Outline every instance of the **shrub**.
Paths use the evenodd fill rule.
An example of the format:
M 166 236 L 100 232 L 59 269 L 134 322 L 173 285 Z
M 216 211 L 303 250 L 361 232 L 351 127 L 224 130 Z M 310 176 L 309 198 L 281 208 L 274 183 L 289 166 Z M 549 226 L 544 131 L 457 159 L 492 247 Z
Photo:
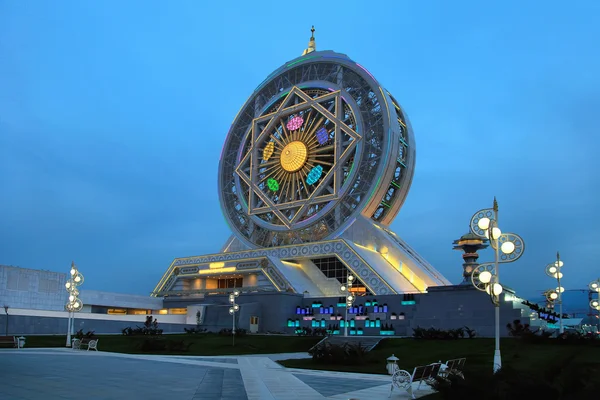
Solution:
M 206 333 L 207 331 L 207 329 L 197 328 L 197 327 L 195 328 L 184 328 L 184 331 L 188 334 L 199 334 Z
M 88 332 L 84 334 L 83 331 L 83 329 L 81 329 L 75 333 L 74 336 L 77 339 L 81 340 L 85 338 L 87 339 L 91 339 L 95 337 L 95 331 L 88 331 Z
M 218 333 L 219 335 L 226 336 L 231 336 L 233 331 L 232 330 L 231 328 L 222 328 Z M 245 336 L 247 333 L 248 332 L 244 329 L 240 328 L 236 328 L 235 332 L 235 336 Z
M 295 333 L 299 336 L 319 336 L 324 337 L 329 335 L 332 331 L 331 329 L 320 328 L 300 327 L 301 328 L 296 328 Z
M 552 365 L 541 364 L 532 373 L 505 367 L 496 374 L 487 374 L 481 371 L 477 373 L 466 371 L 464 380 L 453 376 L 447 381 L 439 379 L 432 385 L 440 394 L 440 398 L 450 400 L 476 399 L 481 400 L 505 400 L 536 399 L 552 400 L 565 399 L 581 400 L 598 398 L 598 390 L 600 390 L 600 365 L 575 363 L 570 359 L 557 360 Z
M 122 329 L 122 334 L 126 336 L 149 335 L 153 336 L 158 335 L 162 335 L 163 330 L 158 328 L 158 323 L 156 319 L 153 320 L 152 316 L 147 316 L 143 327 L 138 327 L 134 328 L 128 327 Z
M 368 350 L 361 343 L 355 344 L 344 343 L 340 345 L 323 342 L 325 343 L 320 343 L 309 350 L 309 354 L 315 362 L 327 364 L 331 364 L 354 365 L 364 363 Z
M 463 327 L 454 329 L 445 330 L 439 329 L 432 327 L 427 329 L 419 327 L 413 328 L 413 336 L 415 339 L 430 340 L 456 340 L 461 339 L 465 337 L 465 333 L 467 333 L 469 339 L 473 339 L 476 335 L 475 331 L 467 327 Z

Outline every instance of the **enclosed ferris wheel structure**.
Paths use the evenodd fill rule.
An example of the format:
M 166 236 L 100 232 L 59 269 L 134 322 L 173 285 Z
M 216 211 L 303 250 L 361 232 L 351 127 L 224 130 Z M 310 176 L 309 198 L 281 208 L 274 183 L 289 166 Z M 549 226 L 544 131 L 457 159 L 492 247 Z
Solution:
M 389 228 L 405 201 L 413 178 L 416 156 L 414 135 L 406 114 L 396 99 L 363 67 L 345 55 L 329 51 L 317 51 L 313 35 L 302 57 L 289 61 L 269 75 L 250 96 L 235 117 L 226 137 L 219 165 L 219 197 L 223 213 L 233 233 L 220 253 L 175 259 L 155 289 L 154 295 L 162 295 L 185 291 L 201 291 L 207 288 L 186 288 L 185 279 L 219 274 L 255 278 L 247 287 L 309 294 L 316 296 L 336 296 L 349 273 L 359 279 L 356 290 L 376 295 L 424 292 L 430 286 L 449 285 L 448 281 Z

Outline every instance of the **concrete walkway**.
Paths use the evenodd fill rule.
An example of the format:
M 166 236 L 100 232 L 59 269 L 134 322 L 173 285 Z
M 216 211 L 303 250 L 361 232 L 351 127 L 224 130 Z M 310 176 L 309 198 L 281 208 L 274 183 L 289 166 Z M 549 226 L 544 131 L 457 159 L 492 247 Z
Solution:
M 306 353 L 266 355 L 212 357 L 140 355 L 59 349 L 14 349 L 0 350 L 0 399 L 132 399 L 241 400 L 277 400 L 366 399 L 371 400 L 388 399 L 391 380 L 390 376 L 292 369 L 284 368 L 273 360 L 308 357 Z M 391 400 L 409 399 L 406 392 L 395 388 Z M 416 394 L 417 398 L 432 392 L 427 386 L 423 385 Z

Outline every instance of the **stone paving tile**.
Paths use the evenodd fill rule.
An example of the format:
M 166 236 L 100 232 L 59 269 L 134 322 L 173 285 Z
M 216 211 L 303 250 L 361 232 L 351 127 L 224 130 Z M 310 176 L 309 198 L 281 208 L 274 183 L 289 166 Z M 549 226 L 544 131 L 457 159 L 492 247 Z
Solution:
M 293 376 L 294 376 L 317 391 L 324 396 L 327 397 L 373 387 L 381 386 L 383 382 L 377 381 L 360 379 L 352 379 L 336 377 L 321 377 L 314 375 L 310 375 L 294 373 Z

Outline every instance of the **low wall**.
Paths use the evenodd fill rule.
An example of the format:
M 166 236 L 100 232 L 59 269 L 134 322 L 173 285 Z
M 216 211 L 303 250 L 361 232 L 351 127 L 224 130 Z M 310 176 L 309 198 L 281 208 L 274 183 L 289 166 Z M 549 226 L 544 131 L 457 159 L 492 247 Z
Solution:
M 18 309 L 9 309 L 9 316 L 0 314 L 0 335 L 6 334 L 8 321 L 8 335 L 49 334 L 66 334 L 68 322 L 68 313 L 63 311 L 53 311 Z M 84 332 L 93 331 L 98 334 L 104 334 L 121 333 L 122 329 L 129 327 L 142 326 L 147 315 L 115 315 L 84 313 L 75 313 L 74 332 L 82 328 Z M 194 326 L 186 324 L 186 315 L 152 315 L 159 322 L 159 327 L 165 333 L 183 333 L 185 327 Z

